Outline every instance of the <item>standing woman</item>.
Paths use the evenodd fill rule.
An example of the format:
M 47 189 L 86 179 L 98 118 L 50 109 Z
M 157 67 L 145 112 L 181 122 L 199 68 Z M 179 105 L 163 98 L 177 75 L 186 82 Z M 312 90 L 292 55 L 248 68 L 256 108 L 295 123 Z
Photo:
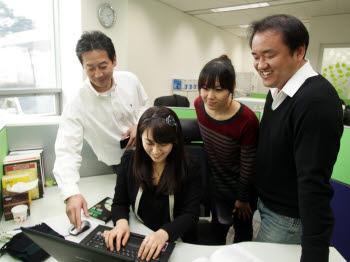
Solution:
M 156 258 L 164 245 L 168 241 L 174 241 L 181 237 L 183 241 L 193 241 L 193 230 L 198 220 L 201 188 L 200 166 L 185 157 L 182 129 L 178 118 L 172 110 L 165 107 L 152 107 L 145 111 L 139 120 L 136 137 L 136 151 L 130 150 L 125 152 L 121 160 L 112 208 L 112 218 L 115 225 L 114 230 L 104 232 L 106 245 L 113 251 L 113 241 L 116 237 L 116 248 L 118 252 L 121 245 L 125 246 L 130 235 L 128 220 L 129 216 L 130 204 L 137 218 L 155 232 L 146 236 L 137 255 L 148 261 Z
M 216 244 L 225 244 L 227 235 L 230 225 L 218 223 L 218 212 L 222 211 L 229 214 L 233 213 L 233 223 L 235 231 L 234 243 L 252 240 L 252 216 L 256 206 L 256 199 L 252 193 L 250 181 L 254 168 L 257 140 L 259 128 L 259 122 L 255 114 L 246 106 L 234 100 L 233 95 L 235 84 L 235 71 L 230 59 L 225 54 L 220 57 L 212 60 L 205 65 L 200 74 L 198 84 L 200 95 L 194 102 L 202 138 L 208 157 L 212 219 L 212 229 Z

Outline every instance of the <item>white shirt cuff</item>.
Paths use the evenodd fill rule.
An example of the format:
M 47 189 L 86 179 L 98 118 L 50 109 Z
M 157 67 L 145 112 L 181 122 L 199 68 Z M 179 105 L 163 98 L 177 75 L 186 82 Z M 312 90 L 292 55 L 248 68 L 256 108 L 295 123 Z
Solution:
M 63 200 L 64 201 L 65 201 L 70 197 L 74 195 L 80 194 L 80 191 L 77 184 L 71 184 L 69 185 L 63 185 L 60 187 L 61 191 L 61 196 Z

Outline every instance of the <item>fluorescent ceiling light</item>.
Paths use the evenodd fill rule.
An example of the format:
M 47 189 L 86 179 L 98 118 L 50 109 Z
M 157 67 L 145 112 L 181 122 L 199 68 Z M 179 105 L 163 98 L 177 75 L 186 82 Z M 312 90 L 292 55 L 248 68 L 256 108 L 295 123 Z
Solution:
M 229 7 L 221 8 L 211 9 L 212 12 L 220 12 L 233 11 L 247 9 L 263 7 L 271 6 L 270 5 L 268 2 L 263 2 L 261 3 L 257 3 L 253 4 L 243 5 Z

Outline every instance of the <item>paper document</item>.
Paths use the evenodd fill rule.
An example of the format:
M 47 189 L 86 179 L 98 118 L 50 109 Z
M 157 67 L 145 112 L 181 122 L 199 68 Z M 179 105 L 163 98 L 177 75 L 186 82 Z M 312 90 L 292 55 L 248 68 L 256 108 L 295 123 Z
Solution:
M 93 229 L 99 225 L 96 221 L 88 218 L 82 215 L 82 220 L 87 220 L 90 222 L 91 226 L 88 230 L 76 236 L 74 236 L 70 235 L 68 231 L 71 227 L 72 225 L 69 220 L 66 214 L 67 213 L 64 213 L 58 216 L 48 218 L 43 220 L 42 222 L 45 223 L 55 231 L 61 235 L 65 237 L 65 239 L 78 243 L 88 235 Z
M 213 254 L 211 254 L 209 258 L 205 257 L 200 257 L 191 262 L 244 262 L 264 262 L 260 258 L 256 257 L 243 247 L 239 245 L 235 244 L 231 244 L 233 245 L 229 245 L 222 247 L 218 248 Z

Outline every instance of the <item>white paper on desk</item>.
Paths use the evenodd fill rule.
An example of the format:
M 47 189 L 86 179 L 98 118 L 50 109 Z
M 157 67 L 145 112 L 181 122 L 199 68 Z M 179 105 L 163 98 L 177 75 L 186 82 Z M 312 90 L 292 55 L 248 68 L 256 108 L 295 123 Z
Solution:
M 71 225 L 69 220 L 66 214 L 64 212 L 63 214 L 56 216 L 44 219 L 42 222 L 47 224 L 48 226 L 61 235 L 65 237 L 69 234 L 68 231 Z
M 198 258 L 192 261 L 193 262 L 211 262 L 211 260 L 207 257 L 201 257 L 199 258 Z
M 198 258 L 191 262 L 263 262 L 261 259 L 253 255 L 243 247 L 238 245 L 233 244 L 231 245 L 226 245 L 228 246 L 221 247 L 215 251 L 214 252 L 209 258 L 203 257 Z
M 85 217 L 86 216 L 82 216 L 82 220 L 87 220 L 89 221 L 91 225 L 90 229 L 76 236 L 71 236 L 68 231 L 71 227 L 72 225 L 69 220 L 66 214 L 64 212 L 63 214 L 45 219 L 41 222 L 45 223 L 55 231 L 61 235 L 65 237 L 65 239 L 78 243 L 79 242 L 87 236 L 93 229 L 99 225 L 96 221 Z

